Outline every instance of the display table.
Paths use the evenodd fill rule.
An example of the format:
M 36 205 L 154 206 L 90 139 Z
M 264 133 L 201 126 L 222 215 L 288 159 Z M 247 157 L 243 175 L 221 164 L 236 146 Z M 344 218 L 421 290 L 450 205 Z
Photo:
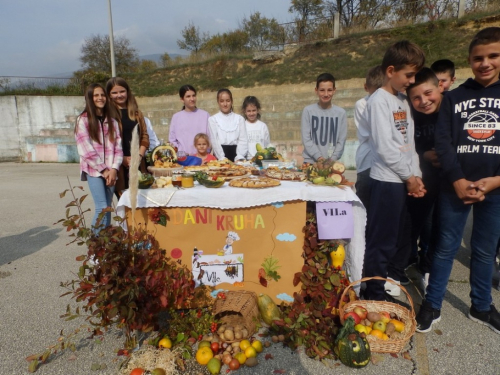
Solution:
M 366 210 L 350 187 L 319 186 L 304 182 L 284 182 L 278 187 L 259 189 L 234 188 L 227 185 L 216 189 L 209 189 L 197 184 L 191 189 L 157 189 L 139 190 L 136 203 L 135 225 L 144 225 L 155 235 L 161 247 L 167 249 L 167 256 L 181 261 L 192 269 L 196 283 L 214 286 L 218 289 L 233 290 L 240 288 L 270 295 L 276 302 L 293 300 L 293 293 L 301 286 L 293 287 L 293 275 L 302 269 L 303 229 L 306 217 L 306 202 L 351 202 L 353 207 L 354 235 L 347 248 L 345 266 L 351 280 L 361 279 L 365 245 Z M 132 225 L 131 205 L 129 191 L 125 191 L 118 203 L 117 212 L 119 216 L 126 217 L 128 226 Z M 161 206 L 168 216 L 167 227 L 154 224 L 148 216 L 148 211 Z

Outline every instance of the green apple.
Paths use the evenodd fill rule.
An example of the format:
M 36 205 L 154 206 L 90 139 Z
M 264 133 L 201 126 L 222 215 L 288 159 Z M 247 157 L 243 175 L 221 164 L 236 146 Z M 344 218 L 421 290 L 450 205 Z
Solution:
M 385 333 L 386 327 L 386 323 L 380 320 L 374 323 L 372 328 L 380 331 Z

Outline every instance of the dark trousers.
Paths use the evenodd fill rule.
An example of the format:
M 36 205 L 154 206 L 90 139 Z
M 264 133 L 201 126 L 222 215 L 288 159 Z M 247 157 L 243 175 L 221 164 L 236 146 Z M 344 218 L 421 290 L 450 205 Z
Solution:
M 389 277 L 399 281 L 404 272 L 411 250 L 411 220 L 407 208 L 407 190 L 404 183 L 395 183 L 372 180 L 370 203 L 370 209 L 368 213 L 367 238 L 364 262 L 364 277 L 380 276 L 384 278 Z M 384 281 L 373 280 L 366 283 L 365 298 L 373 300 L 384 300 L 385 296 Z
M 370 168 L 369 168 L 361 172 L 357 173 L 357 179 L 355 185 L 356 190 L 356 194 L 359 198 L 365 207 L 365 208 L 368 213 L 370 200 L 371 190 L 371 184 L 372 180 L 370 177 Z

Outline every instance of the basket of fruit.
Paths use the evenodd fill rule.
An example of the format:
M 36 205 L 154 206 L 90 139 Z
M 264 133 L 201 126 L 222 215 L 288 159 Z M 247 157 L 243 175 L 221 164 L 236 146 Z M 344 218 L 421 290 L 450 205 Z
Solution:
M 215 317 L 221 324 L 217 332 L 221 341 L 229 343 L 240 341 L 243 339 L 247 339 L 253 335 L 256 331 L 256 322 L 259 316 L 259 312 L 257 304 L 257 297 L 254 292 L 244 291 L 230 291 L 219 293 L 215 302 L 213 310 Z
M 410 310 L 398 304 L 384 301 L 358 300 L 339 305 L 339 311 L 340 319 L 342 324 L 351 315 L 354 319 L 356 324 L 355 329 L 360 332 L 364 332 L 369 342 L 371 351 L 381 353 L 400 353 L 416 331 L 416 324 L 414 307 L 412 299 L 406 289 L 402 286 L 398 285 L 405 294 L 409 302 Z M 396 284 L 391 280 L 385 279 L 381 277 L 368 277 L 351 283 L 344 291 L 340 300 L 343 301 L 349 291 L 353 286 L 369 280 L 379 280 L 386 281 Z

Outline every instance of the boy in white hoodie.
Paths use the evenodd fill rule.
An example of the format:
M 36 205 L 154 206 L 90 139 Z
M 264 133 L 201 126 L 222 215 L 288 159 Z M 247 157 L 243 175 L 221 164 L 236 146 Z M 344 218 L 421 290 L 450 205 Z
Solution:
M 414 76 L 421 69 L 425 62 L 424 52 L 416 45 L 407 41 L 400 41 L 389 47 L 384 56 L 381 66 L 385 76 L 383 85 L 369 99 L 359 127 L 369 131 L 369 142 L 373 159 L 370 174 L 372 182 L 367 228 L 367 240 L 364 263 L 364 277 L 378 276 L 384 278 L 390 277 L 399 281 L 410 254 L 410 240 L 411 224 L 406 206 L 407 196 L 422 197 L 425 191 L 421 178 L 418 156 L 415 150 L 414 139 L 414 126 L 408 101 L 401 92 L 414 82 Z M 385 292 L 384 281 L 372 280 L 366 282 L 365 299 L 396 302 L 394 298 Z M 408 237 L 408 246 L 402 246 L 402 239 Z

